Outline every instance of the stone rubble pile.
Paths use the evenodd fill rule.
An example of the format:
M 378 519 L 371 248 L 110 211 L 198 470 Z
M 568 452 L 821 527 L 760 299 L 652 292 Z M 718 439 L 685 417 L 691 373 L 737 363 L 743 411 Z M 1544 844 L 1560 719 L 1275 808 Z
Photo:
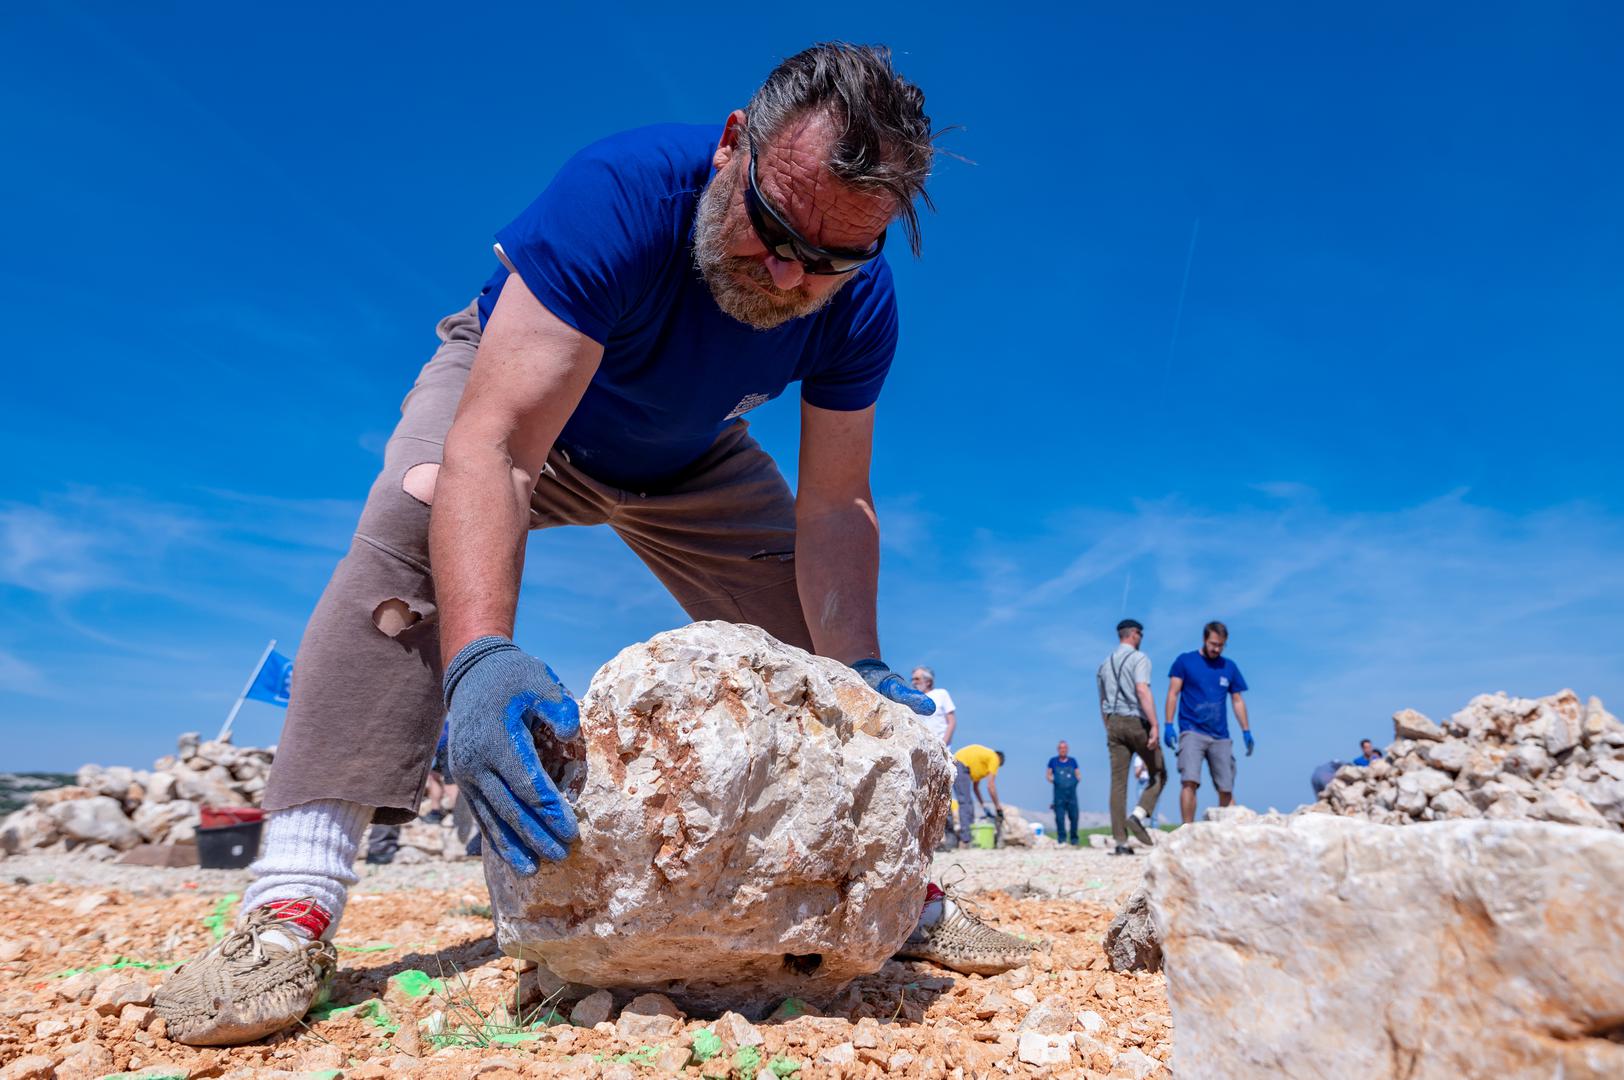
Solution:
M 1593 697 L 1584 705 L 1570 689 L 1538 699 L 1512 698 L 1503 693 L 1480 695 L 1441 725 L 1410 709 L 1394 714 L 1395 740 L 1382 757 L 1368 766 L 1344 765 L 1309 809 L 1397 825 L 1452 819 L 1531 819 L 1617 830 L 1624 829 L 1624 725 Z
M 259 805 L 276 748 L 240 747 L 189 733 L 179 737 L 176 754 L 158 759 L 150 770 L 88 764 L 78 769 L 74 784 L 33 792 L 28 805 L 0 821 L 0 857 L 28 853 L 69 853 L 93 859 L 111 859 L 143 844 L 175 846 L 195 843 L 201 807 L 243 807 Z M 442 824 L 416 822 L 402 828 L 396 861 L 409 862 L 467 857 L 449 818 Z

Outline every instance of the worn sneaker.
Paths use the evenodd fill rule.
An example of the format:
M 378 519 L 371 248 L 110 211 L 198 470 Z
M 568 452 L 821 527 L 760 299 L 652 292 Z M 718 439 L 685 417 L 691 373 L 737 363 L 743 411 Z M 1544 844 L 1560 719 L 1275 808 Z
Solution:
M 1133 836 L 1146 846 L 1151 846 L 1155 845 L 1155 839 L 1144 823 L 1144 819 L 1136 813 L 1129 813 L 1126 822 L 1126 827 Z
M 337 962 L 336 949 L 320 938 L 331 918 L 310 899 L 269 903 L 248 913 L 237 928 L 199 958 L 179 966 L 154 996 L 155 1011 L 166 1021 L 167 1038 L 183 1044 L 206 1046 L 238 1045 L 261 1039 L 301 1019 L 328 987 Z
M 921 923 L 896 954 L 897 958 L 927 960 L 964 974 L 994 975 L 1029 963 L 1034 946 L 1023 939 L 992 929 L 964 908 L 957 898 L 948 896 L 933 884 L 928 887 L 927 904 L 941 900 L 941 917 L 932 924 Z

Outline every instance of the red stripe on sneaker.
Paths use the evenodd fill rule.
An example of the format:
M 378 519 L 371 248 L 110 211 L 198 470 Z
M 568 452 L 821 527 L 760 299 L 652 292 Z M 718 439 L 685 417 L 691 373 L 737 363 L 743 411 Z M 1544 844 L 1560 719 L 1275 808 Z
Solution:
M 934 883 L 928 881 L 927 886 L 927 893 L 925 903 L 928 904 L 934 901 L 943 899 L 946 893 Z
M 330 913 L 309 899 L 273 901 L 261 906 L 271 912 L 280 920 L 289 922 L 305 930 L 313 940 L 319 940 L 333 921 Z

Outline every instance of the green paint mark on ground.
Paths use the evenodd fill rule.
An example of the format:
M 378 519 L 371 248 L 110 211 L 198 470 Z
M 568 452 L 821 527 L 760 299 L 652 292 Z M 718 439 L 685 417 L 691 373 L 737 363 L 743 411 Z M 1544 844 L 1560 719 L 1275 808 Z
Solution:
M 803 1000 L 793 997 L 789 997 L 783 1002 L 775 1012 L 781 1019 L 793 1019 L 807 1013 L 807 1006 Z
M 217 900 L 210 914 L 203 919 L 203 925 L 209 929 L 214 939 L 218 941 L 226 935 L 226 928 L 230 919 L 230 913 L 232 906 L 238 902 L 240 895 L 236 893 L 229 893 Z
M 654 1046 L 643 1045 L 633 1051 L 616 1056 L 610 1059 L 614 1062 L 653 1067 L 658 1050 Z
M 333 1080 L 342 1075 L 342 1071 L 337 1069 L 314 1071 L 299 1074 L 307 1080 Z
M 188 1080 L 189 1075 L 186 1071 L 170 1072 L 158 1070 L 145 1070 L 147 1071 L 128 1072 L 109 1074 L 102 1080 Z
M 742 1076 L 754 1078 L 761 1067 L 761 1052 L 757 1046 L 745 1046 L 737 1049 L 733 1061 L 734 1065 Z
M 374 953 L 388 951 L 397 947 L 391 944 L 384 943 L 361 946 L 352 946 L 340 944 L 335 945 L 336 950 L 357 953 Z
M 309 1016 L 316 1021 L 325 1021 L 331 1019 L 339 1019 L 353 1015 L 365 1020 L 388 1035 L 392 1035 L 399 1031 L 399 1025 L 393 1021 L 381 1001 L 374 998 L 354 1005 L 338 1006 L 331 1003 L 318 1006 L 310 1011 Z
M 397 989 L 409 997 L 418 998 L 427 996 L 432 993 L 445 994 L 446 986 L 443 979 L 432 978 L 424 971 L 417 969 L 406 969 L 390 977 L 387 982 L 391 988 Z
M 1091 889 L 1099 889 L 1105 887 L 1106 883 L 1102 881 L 1096 880 L 1087 883 L 1085 887 Z
M 801 1062 L 783 1055 L 772 1059 L 766 1067 L 782 1080 L 798 1073 L 801 1068 Z
M 91 971 L 99 971 L 132 968 L 148 970 L 168 970 L 178 966 L 180 962 L 160 963 L 141 961 L 118 956 L 112 962 L 85 968 L 71 968 L 54 974 L 49 978 L 65 978 Z
M 516 1031 L 514 1032 L 499 1032 L 488 1034 L 487 1038 L 490 1043 L 497 1045 L 510 1046 L 520 1045 L 542 1038 L 542 1033 L 538 1031 Z
M 722 1040 L 709 1028 L 704 1028 L 695 1033 L 693 1039 L 693 1055 L 696 1060 L 701 1063 L 707 1062 L 722 1052 L 723 1047 Z

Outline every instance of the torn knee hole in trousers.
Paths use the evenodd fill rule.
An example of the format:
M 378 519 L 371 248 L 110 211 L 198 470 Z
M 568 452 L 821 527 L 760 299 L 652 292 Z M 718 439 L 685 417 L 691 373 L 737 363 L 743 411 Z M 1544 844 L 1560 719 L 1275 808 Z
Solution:
M 432 506 L 440 465 L 436 462 L 424 462 L 413 466 L 406 471 L 402 478 L 401 486 L 404 493 L 426 506 Z
M 422 620 L 423 616 L 420 612 L 413 610 L 408 602 L 397 597 L 384 600 L 375 607 L 372 617 L 375 627 L 386 636 L 392 638 L 398 637 L 404 631 Z

